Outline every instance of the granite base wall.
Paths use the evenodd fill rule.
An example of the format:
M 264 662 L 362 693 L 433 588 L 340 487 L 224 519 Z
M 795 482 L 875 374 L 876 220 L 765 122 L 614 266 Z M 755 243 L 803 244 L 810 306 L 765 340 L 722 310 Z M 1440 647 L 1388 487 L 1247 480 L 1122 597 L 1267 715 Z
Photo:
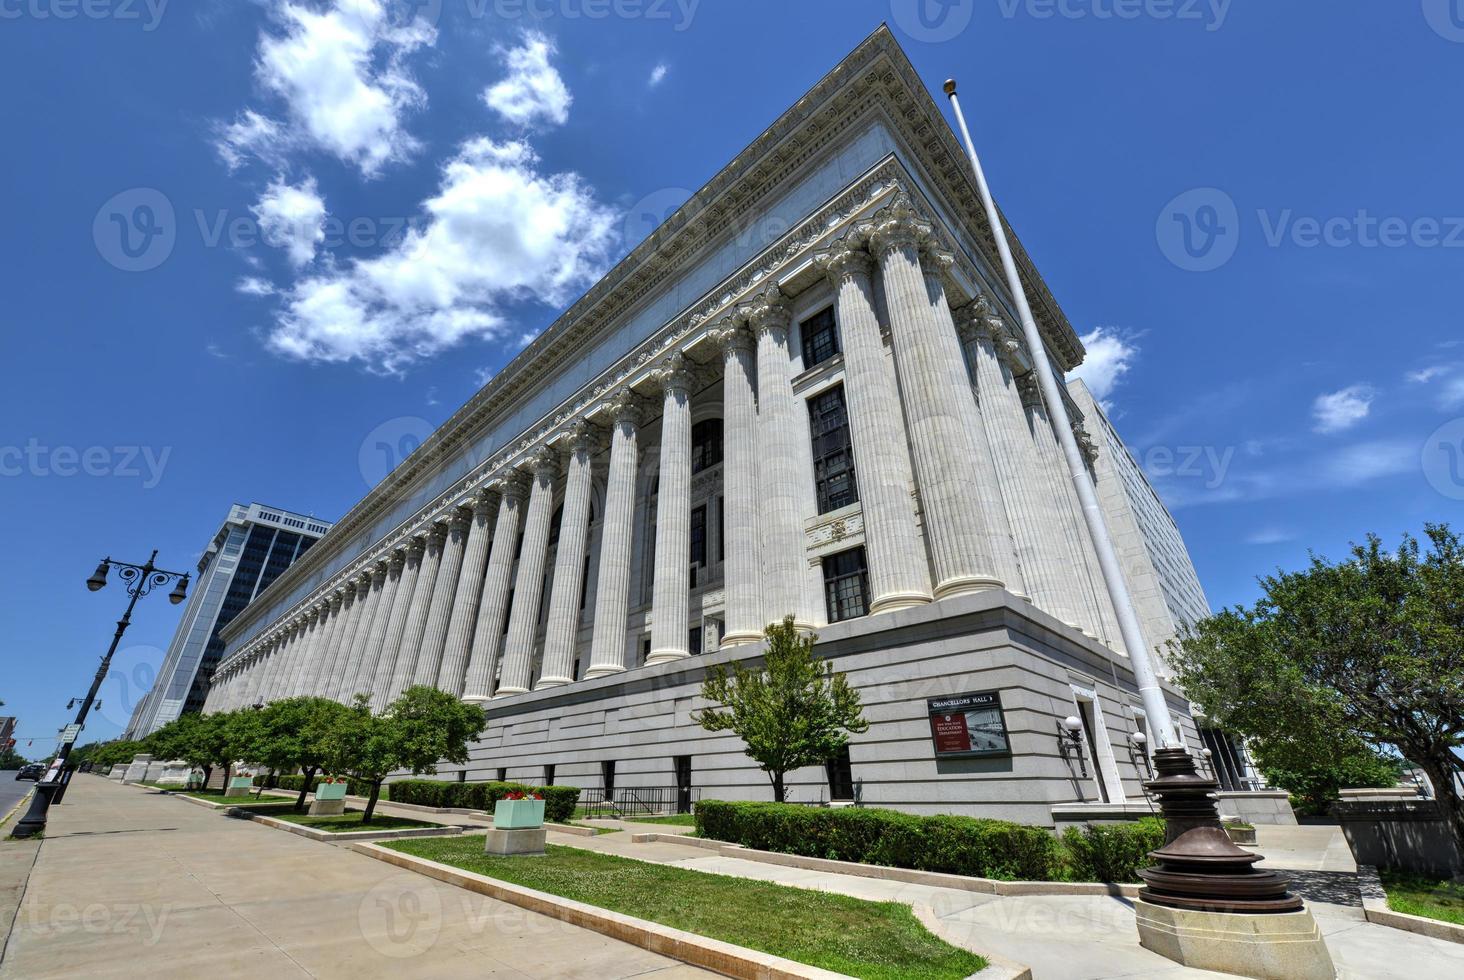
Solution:
M 1085 779 L 1077 762 L 1060 756 L 1057 735 L 1058 720 L 1075 713 L 1073 686 L 1096 693 L 1112 758 L 1100 758 L 1110 797 L 1142 798 L 1143 761 L 1130 742 L 1139 698 L 1127 660 L 1003 591 L 949 599 L 932 605 L 825 627 L 817 649 L 860 690 L 870 730 L 851 739 L 852 777 L 861 784 L 863 804 L 927 814 L 956 813 L 1051 826 L 1053 804 L 1102 799 L 1091 760 Z M 691 717 L 708 704 L 699 693 L 708 666 L 758 656 L 755 648 L 742 647 L 489 703 L 489 728 L 466 766 L 442 770 L 437 779 L 492 780 L 501 766 L 509 780 L 542 783 L 552 765 L 554 784 L 602 789 L 602 762 L 615 762 L 615 788 L 674 786 L 676 756 L 691 756 L 692 786 L 704 799 L 771 800 L 771 786 L 734 735 L 704 732 Z M 925 699 L 993 689 L 1000 690 L 1012 751 L 1011 757 L 936 761 Z M 830 799 L 826 773 L 821 767 L 799 770 L 788 779 L 791 802 L 816 803 Z M 1169 701 L 1191 747 L 1200 744 L 1185 700 L 1172 690 Z

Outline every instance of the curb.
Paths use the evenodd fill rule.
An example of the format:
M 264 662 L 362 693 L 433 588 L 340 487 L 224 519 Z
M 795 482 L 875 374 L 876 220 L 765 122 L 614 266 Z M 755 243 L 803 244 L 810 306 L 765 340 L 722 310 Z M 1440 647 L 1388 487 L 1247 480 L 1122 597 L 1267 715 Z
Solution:
M 447 826 L 424 828 L 409 828 L 396 830 L 336 832 L 324 831 L 254 813 L 240 815 L 271 828 L 285 831 L 317 841 L 347 843 L 386 839 L 403 839 L 442 836 L 458 836 L 465 828 L 455 826 Z
M 833 980 L 844 975 L 734 945 L 527 888 L 367 843 L 354 843 L 350 848 L 367 856 L 494 899 L 554 918 L 692 965 L 744 980 Z
M 1365 918 L 1369 922 L 1425 936 L 1429 938 L 1464 944 L 1464 926 L 1425 917 L 1394 911 L 1388 908 L 1386 894 L 1375 867 L 1366 865 L 1359 865 L 1357 874 Z
M 802 856 L 747 848 L 741 845 L 714 840 L 656 833 L 631 835 L 631 843 L 672 843 L 717 851 L 722 856 L 799 869 L 825 872 L 1001 896 L 1031 896 L 1036 895 L 1137 897 L 1142 886 L 1137 884 L 1070 882 L 1006 881 Z

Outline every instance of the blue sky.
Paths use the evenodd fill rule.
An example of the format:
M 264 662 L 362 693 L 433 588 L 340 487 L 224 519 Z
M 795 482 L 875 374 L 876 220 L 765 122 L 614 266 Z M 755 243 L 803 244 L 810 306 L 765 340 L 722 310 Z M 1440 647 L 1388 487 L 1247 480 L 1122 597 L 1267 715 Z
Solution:
M 1390 539 L 1429 520 L 1458 519 L 1464 484 L 1445 447 L 1464 443 L 1464 335 L 1459 322 L 1464 195 L 1457 178 L 1464 140 L 1450 105 L 1464 84 L 1464 5 L 1448 0 L 1297 2 L 1154 0 L 440 0 L 391 9 L 376 0 L 92 0 L 2 0 L 0 13 L 5 233 L 0 238 L 7 384 L 0 391 L 0 508 L 9 548 L 0 600 L 5 648 L 0 693 L 26 736 L 48 736 L 69 719 L 64 702 L 83 693 L 126 599 L 118 587 L 89 594 L 82 582 L 102 554 L 188 570 L 232 502 L 256 500 L 335 519 L 396 461 L 379 444 L 411 447 L 669 210 L 714 173 L 882 21 L 889 21 L 932 91 L 955 74 L 998 197 L 1093 355 L 1088 377 L 1174 509 L 1214 605 L 1253 599 L 1255 574 L 1302 563 L 1309 548 L 1334 556 L 1369 529 Z M 158 594 L 141 604 L 88 739 L 116 734 L 171 636 L 179 613 Z

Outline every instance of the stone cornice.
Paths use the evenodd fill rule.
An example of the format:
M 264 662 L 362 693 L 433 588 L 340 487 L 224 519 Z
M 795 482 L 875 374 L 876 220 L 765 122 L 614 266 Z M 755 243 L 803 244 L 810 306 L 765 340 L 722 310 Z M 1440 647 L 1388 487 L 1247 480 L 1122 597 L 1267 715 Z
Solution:
M 819 162 L 850 133 L 879 119 L 912 151 L 918 176 L 976 239 L 987 268 L 998 268 L 997 254 L 964 155 L 928 91 L 887 28 L 881 27 L 757 138 L 436 430 L 426 442 L 332 527 L 331 532 L 280 577 L 223 631 L 226 642 L 243 634 L 280 597 L 381 517 L 502 421 L 521 399 L 612 329 L 698 259 L 748 223 L 795 174 Z M 746 302 L 748 289 L 825 236 L 830 226 L 886 192 L 909 173 L 895 157 L 888 158 L 803 224 L 759 254 L 709 296 L 678 315 L 571 400 L 430 501 L 372 547 L 372 553 L 343 566 L 318 592 L 354 575 L 447 509 L 464 504 L 470 495 L 578 414 L 591 410 L 614 388 L 643 383 L 650 362 L 696 341 L 689 334 L 730 303 Z M 1081 345 L 1012 232 L 1012 248 L 1046 339 L 1065 368 L 1081 360 Z M 957 265 L 977 283 L 985 278 L 958 252 Z M 314 593 L 301 598 L 301 604 L 316 600 Z

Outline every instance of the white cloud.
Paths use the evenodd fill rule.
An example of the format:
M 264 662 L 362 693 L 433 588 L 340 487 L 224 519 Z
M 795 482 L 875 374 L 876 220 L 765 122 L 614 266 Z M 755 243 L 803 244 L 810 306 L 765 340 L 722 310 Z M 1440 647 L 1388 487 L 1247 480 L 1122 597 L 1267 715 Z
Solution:
M 1418 446 L 1411 440 L 1387 439 L 1354 444 L 1330 454 L 1323 460 L 1316 475 L 1318 480 L 1345 487 L 1357 486 L 1379 478 L 1418 469 Z
M 653 69 L 648 80 L 649 87 L 655 87 L 661 84 L 668 74 L 669 68 L 665 63 L 658 63 Z
M 564 125 L 573 99 L 563 79 L 549 60 L 555 49 L 551 41 L 542 33 L 530 32 L 525 35 L 522 46 L 507 51 L 504 56 L 509 75 L 486 89 L 482 96 L 484 102 L 508 121 L 520 126 L 528 126 L 540 119 L 556 125 Z
M 246 295 L 261 297 L 273 295 L 277 292 L 276 288 L 263 278 L 250 276 L 240 280 L 235 287 L 237 292 Z
M 403 126 L 405 113 L 426 103 L 426 96 L 406 66 L 406 57 L 418 48 L 435 44 L 436 30 L 421 17 L 399 24 L 384 0 L 335 0 L 325 7 L 273 0 L 271 8 L 280 32 L 261 34 L 254 70 L 261 86 L 284 102 L 289 120 L 288 126 L 248 109 L 222 130 L 218 150 L 232 169 L 249 153 L 272 163 L 294 146 L 307 145 L 322 149 L 358 167 L 364 176 L 375 176 L 385 164 L 408 157 L 419 145 Z
M 313 177 L 308 177 L 300 184 L 293 187 L 280 178 L 270 185 L 252 210 L 258 220 L 263 240 L 272 247 L 283 248 L 294 266 L 299 269 L 314 260 L 318 246 L 325 240 L 326 207 Z
M 599 203 L 577 174 L 541 174 L 537 157 L 527 144 L 478 138 L 465 143 L 444 166 L 437 195 L 424 203 L 426 221 L 381 255 L 305 278 L 290 288 L 267 342 L 285 357 L 319 361 L 362 361 L 375 371 L 393 372 L 471 337 L 504 336 L 507 324 L 500 308 L 507 303 L 531 300 L 558 306 L 601 275 L 615 243 L 616 214 Z
M 1263 527 L 1251 533 L 1245 539 L 1248 544 L 1260 546 L 1271 545 L 1287 542 L 1295 539 L 1296 535 L 1294 531 L 1278 527 Z
M 1072 376 L 1082 378 L 1096 400 L 1106 410 L 1109 406 L 1109 397 L 1128 371 L 1139 353 L 1139 348 L 1113 328 L 1099 327 L 1079 338 L 1086 350 L 1084 361 L 1072 372 Z
M 1356 384 L 1335 392 L 1318 395 L 1313 404 L 1314 430 L 1324 434 L 1340 432 L 1351 428 L 1367 417 L 1377 393 L 1370 385 Z
M 474 378 L 476 385 L 480 388 L 488 383 L 497 373 L 495 369 L 491 367 L 483 367 L 474 372 Z
M 1426 384 L 1438 377 L 1447 373 L 1449 368 L 1436 365 L 1417 371 L 1409 372 L 1406 377 L 1409 382 L 1417 384 Z

